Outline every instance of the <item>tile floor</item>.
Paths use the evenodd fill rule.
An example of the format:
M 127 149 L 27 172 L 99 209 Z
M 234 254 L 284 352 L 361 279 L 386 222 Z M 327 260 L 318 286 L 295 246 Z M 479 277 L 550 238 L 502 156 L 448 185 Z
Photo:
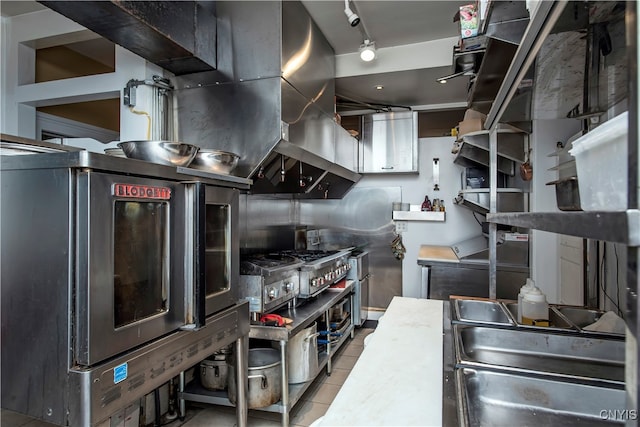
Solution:
M 330 376 L 326 376 L 326 369 L 320 374 L 290 412 L 290 427 L 306 427 L 323 415 L 337 394 L 349 373 L 358 359 L 364 347 L 364 338 L 375 329 L 364 327 L 355 330 L 355 337 L 347 341 L 339 350 L 333 360 L 333 370 Z M 187 415 L 184 421 L 177 420 L 164 425 L 170 427 L 232 427 L 236 425 L 235 408 L 187 402 Z M 0 426 L 5 427 L 51 427 L 54 425 L 6 410 L 1 410 L 0 415 Z M 281 414 L 250 410 L 248 420 L 248 427 L 281 427 Z

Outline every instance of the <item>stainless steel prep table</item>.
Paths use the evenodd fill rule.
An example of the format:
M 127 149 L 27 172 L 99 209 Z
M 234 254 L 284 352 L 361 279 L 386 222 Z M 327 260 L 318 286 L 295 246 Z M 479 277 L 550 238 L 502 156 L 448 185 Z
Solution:
M 256 325 L 251 325 L 248 338 L 276 341 L 280 343 L 281 361 L 281 371 L 283 388 L 281 401 L 272 405 L 254 410 L 282 413 L 282 426 L 287 427 L 289 423 L 289 413 L 314 380 L 299 384 L 288 384 L 287 345 L 290 339 L 310 325 L 320 317 L 324 317 L 328 326 L 330 322 L 330 309 L 348 297 L 352 308 L 353 306 L 353 289 L 351 285 L 351 281 L 347 281 L 348 285 L 345 289 L 340 291 L 332 290 L 324 292 L 311 301 L 299 307 L 281 310 L 275 313 L 291 319 L 293 323 L 284 327 L 279 327 Z M 197 381 L 193 381 L 188 385 L 180 390 L 179 397 L 183 400 L 227 406 L 232 406 L 225 391 L 213 391 L 205 389 Z M 353 309 L 351 310 L 350 321 L 345 329 L 341 338 L 333 344 L 328 339 L 327 351 L 319 355 L 318 371 L 314 377 L 318 376 L 326 365 L 328 375 L 332 374 L 331 360 L 336 351 L 345 343 L 349 336 L 354 337 Z

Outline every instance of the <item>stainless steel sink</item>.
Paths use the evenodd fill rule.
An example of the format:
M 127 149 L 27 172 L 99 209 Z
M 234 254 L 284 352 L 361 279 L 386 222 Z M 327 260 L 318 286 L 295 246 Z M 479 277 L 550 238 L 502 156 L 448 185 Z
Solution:
M 573 335 L 517 329 L 505 329 L 463 325 L 457 324 L 453 329 L 457 366 L 492 368 L 516 373 L 546 375 L 577 381 L 620 386 L 624 386 L 625 344 L 623 340 L 610 340 L 594 337 L 582 336 L 577 333 Z
M 477 323 L 489 325 L 514 326 L 514 323 L 500 303 L 492 301 L 453 299 L 454 312 L 453 321 Z
M 465 368 L 456 370 L 457 394 L 460 424 L 467 426 L 594 426 L 616 424 L 622 424 L 626 406 L 624 389 L 620 389 L 567 382 L 551 378 L 530 377 L 480 369 Z
M 518 314 L 518 303 L 506 303 L 505 306 L 509 311 L 518 325 L 518 326 L 526 328 L 545 329 L 577 330 L 577 328 L 571 323 L 561 314 L 557 312 L 550 307 L 549 310 L 549 318 L 550 326 L 546 327 L 534 326 L 522 324 L 517 322 Z

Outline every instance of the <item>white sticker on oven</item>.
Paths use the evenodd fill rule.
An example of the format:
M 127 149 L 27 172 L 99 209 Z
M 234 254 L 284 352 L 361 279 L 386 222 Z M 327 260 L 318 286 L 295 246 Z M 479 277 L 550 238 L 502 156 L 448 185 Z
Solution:
M 128 375 L 128 365 L 127 363 L 123 363 L 123 364 L 116 366 L 113 371 L 114 373 L 114 384 L 116 384 L 126 379 Z

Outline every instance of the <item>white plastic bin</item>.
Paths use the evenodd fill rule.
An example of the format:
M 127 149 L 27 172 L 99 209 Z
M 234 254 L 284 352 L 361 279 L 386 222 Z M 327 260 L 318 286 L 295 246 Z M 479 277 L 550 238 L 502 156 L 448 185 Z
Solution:
M 628 122 L 628 114 L 625 112 L 606 122 L 573 142 L 573 146 L 569 153 L 575 157 L 579 184 L 579 192 L 582 209 L 586 211 L 622 211 L 627 209 L 628 176 L 627 172 L 628 152 L 627 142 Z

